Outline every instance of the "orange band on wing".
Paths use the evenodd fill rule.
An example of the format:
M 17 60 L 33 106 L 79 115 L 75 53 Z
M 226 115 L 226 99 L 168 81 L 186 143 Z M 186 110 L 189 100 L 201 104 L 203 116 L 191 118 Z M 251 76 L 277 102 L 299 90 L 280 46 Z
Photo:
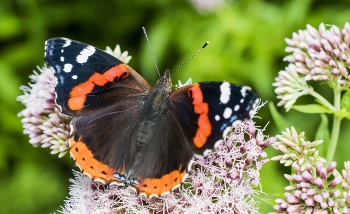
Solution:
M 208 138 L 212 131 L 212 127 L 208 116 L 209 110 L 209 108 L 208 103 L 204 102 L 203 98 L 203 94 L 200 88 L 200 85 L 197 83 L 192 86 L 188 91 L 188 96 L 192 99 L 192 103 L 194 107 L 194 112 L 199 115 L 198 121 L 197 122 L 198 128 L 195 136 L 193 139 L 194 143 L 197 148 L 202 148 L 206 143 Z
M 92 153 L 86 145 L 86 144 L 79 140 L 76 142 L 73 138 L 75 137 L 71 137 L 70 140 L 70 152 L 77 164 L 81 170 L 83 172 L 89 175 L 93 180 L 97 180 L 102 182 L 105 183 L 112 181 L 117 181 L 117 180 L 113 175 L 116 171 L 112 168 L 111 168 L 99 161 L 95 159 Z
M 147 196 L 156 195 L 160 195 L 167 192 L 171 191 L 172 189 L 178 185 L 180 185 L 183 179 L 186 174 L 186 170 L 185 169 L 182 173 L 178 170 L 173 170 L 173 171 L 167 174 L 166 174 L 160 178 L 152 178 L 140 179 L 140 184 L 134 186 L 138 189 L 139 193 Z M 181 168 L 183 166 L 180 166 L 180 170 Z
M 209 111 L 208 103 L 205 103 L 203 102 L 199 104 L 195 104 L 194 107 L 194 112 L 198 114 L 205 114 L 207 115 Z
M 125 78 L 129 75 L 128 68 L 126 64 L 119 64 L 109 69 L 102 74 L 101 74 L 97 72 L 92 75 L 87 81 L 80 84 L 74 87 L 70 93 L 70 98 L 68 101 L 68 105 L 71 110 L 79 110 L 83 108 L 86 100 L 86 96 L 93 91 L 93 89 L 95 85 L 99 86 L 103 86 L 107 83 L 109 82 L 113 82 L 116 77 L 120 79 L 121 78 Z
M 192 104 L 199 104 L 203 103 L 203 96 L 202 92 L 198 83 L 194 84 L 193 85 L 189 90 L 189 95 L 193 100 L 192 99 Z M 190 93 L 191 91 L 191 95 Z

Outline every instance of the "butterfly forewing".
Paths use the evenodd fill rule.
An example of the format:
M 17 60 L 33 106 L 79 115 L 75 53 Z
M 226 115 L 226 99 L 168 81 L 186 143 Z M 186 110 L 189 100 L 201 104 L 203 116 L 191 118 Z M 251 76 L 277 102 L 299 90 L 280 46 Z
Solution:
M 258 98 L 254 91 L 249 87 L 237 85 L 226 82 L 206 82 L 202 83 L 197 83 L 183 87 L 174 91 L 170 95 L 170 104 L 176 112 L 184 134 L 189 142 L 194 152 L 198 154 L 202 154 L 207 150 L 213 149 L 215 145 L 230 129 L 234 123 L 248 119 L 252 116 L 253 110 L 256 106 L 258 101 Z
M 117 58 L 95 47 L 76 41 L 64 38 L 54 38 L 46 41 L 45 50 L 45 60 L 52 68 L 57 81 L 55 89 L 56 93 L 56 102 L 61 108 L 63 113 L 71 116 L 87 114 L 100 109 L 123 102 L 127 102 L 128 98 L 147 94 L 151 86 L 136 72 Z M 132 106 L 129 104 L 122 104 L 121 110 Z

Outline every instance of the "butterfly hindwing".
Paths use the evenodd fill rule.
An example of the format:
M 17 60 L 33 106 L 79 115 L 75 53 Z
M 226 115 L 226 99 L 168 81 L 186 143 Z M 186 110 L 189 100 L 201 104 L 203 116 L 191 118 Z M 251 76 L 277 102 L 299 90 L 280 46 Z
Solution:
M 72 153 L 77 165 L 84 171 L 94 168 L 103 164 L 104 168 L 108 168 L 111 173 L 107 175 L 94 173 L 87 173 L 91 176 L 96 176 L 95 180 L 100 180 L 106 183 L 113 181 L 123 182 L 123 180 L 117 180 L 113 173 L 117 173 L 125 177 L 129 169 L 131 169 L 134 163 L 136 151 L 133 139 L 137 125 L 141 122 L 141 118 L 136 117 L 140 114 L 143 105 L 137 105 L 121 111 L 112 106 L 96 111 L 86 115 L 74 117 L 71 124 L 74 129 L 70 140 L 71 144 L 71 153 Z M 81 142 L 82 151 L 76 152 L 73 142 Z M 139 99 L 140 97 L 135 98 Z
M 148 143 L 144 145 L 138 145 L 140 151 L 136 157 L 134 167 L 132 171 L 134 171 L 134 177 L 140 181 L 140 184 L 136 186 L 139 192 L 146 195 L 160 195 L 170 191 L 181 184 L 185 178 L 190 168 L 194 153 L 193 152 L 181 130 L 181 124 L 178 122 L 176 114 L 171 108 L 166 114 L 159 117 L 152 125 L 152 131 L 148 133 L 149 137 Z
M 149 196 L 152 195 L 159 195 L 169 191 L 182 182 L 188 171 L 188 168 L 193 157 L 193 153 L 185 137 L 181 131 L 181 128 L 174 111 L 168 111 L 167 114 L 161 115 L 154 121 L 149 121 L 144 118 L 147 116 L 142 114 L 142 106 L 137 106 L 122 112 L 114 110 L 112 106 L 88 115 L 74 117 L 72 124 L 78 131 L 73 131 L 71 142 L 77 142 L 80 144 L 75 144 L 71 150 L 77 164 L 91 176 L 90 174 L 95 175 L 94 179 L 106 182 L 111 182 L 115 181 L 121 183 L 129 176 L 139 182 L 131 185 L 136 186 L 139 193 Z M 122 179 L 117 179 L 113 174 L 123 177 Z M 94 171 L 98 166 L 99 171 Z M 79 147 L 78 153 L 75 147 Z M 143 132 L 147 136 L 142 136 Z

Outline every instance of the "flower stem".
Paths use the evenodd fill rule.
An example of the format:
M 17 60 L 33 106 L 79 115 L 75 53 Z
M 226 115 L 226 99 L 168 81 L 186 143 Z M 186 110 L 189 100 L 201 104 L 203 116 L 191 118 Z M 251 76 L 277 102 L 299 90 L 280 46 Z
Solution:
M 327 165 L 333 160 L 337 145 L 340 131 L 340 126 L 342 118 L 334 114 L 330 141 L 328 147 L 326 157 L 326 163 Z M 334 88 L 334 106 L 336 110 L 339 110 L 341 107 L 341 89 L 339 85 L 337 83 Z
M 311 91 L 310 94 L 311 95 L 317 99 L 318 99 L 320 103 L 329 109 L 333 112 L 334 112 L 339 109 L 340 109 L 340 105 L 339 104 L 339 108 L 338 108 L 334 106 L 330 103 L 322 96 L 316 92 L 315 91 Z M 340 95 L 340 90 L 339 92 L 339 97 Z

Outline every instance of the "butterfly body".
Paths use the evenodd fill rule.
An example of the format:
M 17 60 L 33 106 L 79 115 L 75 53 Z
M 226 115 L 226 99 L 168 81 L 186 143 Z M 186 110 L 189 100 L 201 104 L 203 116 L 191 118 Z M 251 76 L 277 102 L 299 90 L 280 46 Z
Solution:
M 150 86 L 137 72 L 116 58 L 96 48 L 86 44 L 65 38 L 54 38 L 46 41 L 45 60 L 53 69 L 57 80 L 56 89 L 56 102 L 63 113 L 69 115 L 72 119 L 71 124 L 70 151 L 80 169 L 94 180 L 112 184 L 132 186 L 139 193 L 148 196 L 161 195 L 170 191 L 182 183 L 190 169 L 194 154 L 202 155 L 214 148 L 216 143 L 223 138 L 235 122 L 250 118 L 259 97 L 248 87 L 225 82 L 208 82 L 191 84 L 171 91 L 170 71 L 166 71 L 154 87 Z

